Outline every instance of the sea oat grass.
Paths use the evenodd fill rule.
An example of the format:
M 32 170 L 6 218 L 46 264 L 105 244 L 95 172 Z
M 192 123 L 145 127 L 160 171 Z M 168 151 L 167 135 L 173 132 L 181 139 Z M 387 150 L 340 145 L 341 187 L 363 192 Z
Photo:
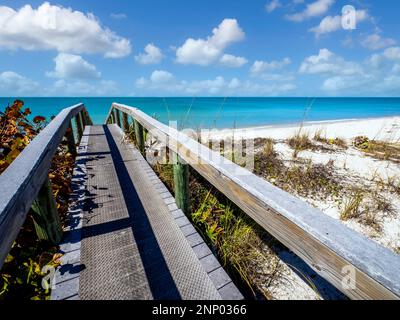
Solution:
M 351 196 L 344 203 L 340 216 L 341 220 L 346 221 L 352 219 L 363 225 L 371 228 L 380 233 L 382 230 L 382 222 L 385 217 L 390 217 L 394 215 L 395 209 L 390 201 L 381 195 L 378 190 L 374 190 L 370 188 L 363 187 L 359 187 L 353 190 Z
M 299 131 L 297 134 L 287 140 L 288 145 L 292 148 L 294 149 L 293 156 L 294 159 L 298 156 L 299 152 L 305 150 L 314 148 L 313 147 L 313 145 L 310 139 L 309 134 L 304 132 L 302 133 Z
M 327 145 L 334 146 L 336 146 L 341 149 L 347 149 L 348 147 L 347 143 L 345 139 L 339 137 L 333 138 L 327 138 L 326 135 L 323 135 L 323 131 L 322 129 L 315 131 L 313 138 L 314 141 Z

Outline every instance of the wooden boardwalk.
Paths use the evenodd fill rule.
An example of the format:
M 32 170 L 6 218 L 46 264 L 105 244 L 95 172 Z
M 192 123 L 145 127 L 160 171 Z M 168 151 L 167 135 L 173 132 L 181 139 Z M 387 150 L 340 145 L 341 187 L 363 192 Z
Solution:
M 241 299 L 242 296 L 194 228 L 183 214 L 176 206 L 169 192 L 157 177 L 140 153 L 133 145 L 124 141 L 122 131 L 115 125 L 103 126 L 86 126 L 78 156 L 75 186 L 76 203 L 71 211 L 70 228 L 61 247 L 64 254 L 61 268 L 57 271 L 55 288 L 52 294 L 52 299 L 222 299 Z
M 51 281 L 53 299 L 244 299 L 241 294 L 182 211 L 186 212 L 189 199 L 189 167 L 196 171 L 259 225 L 294 253 L 319 275 L 351 299 L 400 299 L 400 256 L 358 233 L 301 200 L 274 186 L 245 168 L 241 167 L 185 134 L 156 120 L 137 108 L 113 102 L 105 121 L 107 125 L 94 126 L 86 107 L 81 103 L 62 110 L 21 153 L 0 176 L 0 269 L 3 264 L 29 212 L 34 213 L 36 237 L 53 245 L 59 245 L 62 253 L 61 266 L 55 270 L 50 269 L 46 279 Z M 71 203 L 66 228 L 62 230 L 48 173 L 52 159 L 63 141 L 70 153 L 77 154 L 72 183 Z M 173 166 L 175 199 L 169 192 L 153 171 L 142 155 L 146 153 L 145 137 L 151 137 L 165 146 L 177 161 Z M 134 131 L 137 148 L 124 141 L 123 129 Z

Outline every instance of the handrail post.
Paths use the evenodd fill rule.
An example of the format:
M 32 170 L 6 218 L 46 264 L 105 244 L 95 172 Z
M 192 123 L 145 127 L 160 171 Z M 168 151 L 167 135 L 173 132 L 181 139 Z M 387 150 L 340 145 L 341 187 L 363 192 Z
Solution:
M 87 126 L 86 118 L 84 117 L 83 110 L 81 110 L 78 115 L 79 115 L 82 125 L 82 131 L 84 131 L 86 124 Z
M 83 133 L 83 128 L 81 118 L 79 114 L 79 112 L 75 117 L 76 124 L 78 133 L 78 141 L 80 141 L 82 137 Z
M 108 122 L 109 124 L 113 124 L 114 122 L 114 114 L 112 109 L 109 115 Z
M 112 112 L 111 110 L 111 116 L 112 124 L 116 124 L 117 122 L 117 118 L 115 114 L 115 110 L 114 108 Z
M 76 149 L 75 139 L 74 138 L 72 124 L 70 120 L 69 125 L 66 131 L 65 136 L 67 140 L 68 151 L 75 156 L 77 152 Z
M 144 129 L 142 125 L 135 119 L 134 120 L 134 125 L 135 135 L 137 146 L 142 155 L 145 156 L 145 150 L 144 133 Z
M 174 152 L 173 167 L 173 176 L 174 184 L 175 200 L 178 207 L 186 214 L 188 214 L 190 209 L 189 183 L 189 166 Z
M 87 110 L 86 109 L 85 107 L 83 110 L 83 111 L 86 118 L 87 125 L 93 125 L 93 123 L 91 119 Z
M 37 198 L 32 205 L 33 217 L 35 228 L 37 235 L 40 240 L 45 240 L 53 244 L 57 244 L 61 241 L 62 237 L 62 230 L 59 216 L 57 210 L 57 205 L 52 191 L 51 182 L 47 176 L 46 179 L 38 194 Z
M 120 111 L 119 109 L 115 109 L 116 115 L 117 124 L 121 129 L 121 122 Z
M 124 132 L 128 131 L 129 129 L 128 115 L 124 112 L 122 113 L 123 115 L 123 128 Z

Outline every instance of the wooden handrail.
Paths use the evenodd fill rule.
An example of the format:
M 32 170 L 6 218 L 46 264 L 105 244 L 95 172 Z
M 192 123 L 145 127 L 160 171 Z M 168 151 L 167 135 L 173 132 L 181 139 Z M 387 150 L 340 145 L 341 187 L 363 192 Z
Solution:
M 31 142 L 21 153 L 0 176 L 0 269 L 4 261 L 26 218 L 27 213 L 43 186 L 47 184 L 48 172 L 51 165 L 51 161 L 63 137 L 73 118 L 86 109 L 83 104 L 79 104 L 63 109 Z
M 107 124 L 113 109 L 117 109 L 131 116 L 160 141 L 177 154 L 267 231 L 306 262 L 311 268 L 350 298 L 355 299 L 400 299 L 400 256 L 346 226 L 303 201 L 276 187 L 245 169 L 224 158 L 220 154 L 197 142 L 185 134 L 158 121 L 136 108 L 117 103 L 113 103 L 106 119 Z M 353 276 L 354 283 L 350 280 L 350 286 L 347 280 L 349 276 Z

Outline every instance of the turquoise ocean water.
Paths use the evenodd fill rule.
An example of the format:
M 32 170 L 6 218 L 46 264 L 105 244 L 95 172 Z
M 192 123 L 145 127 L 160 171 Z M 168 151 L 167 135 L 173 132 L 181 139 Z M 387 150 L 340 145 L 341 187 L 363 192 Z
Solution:
M 150 98 L 110 97 L 104 98 L 76 98 L 72 97 L 64 98 L 28 98 L 18 97 L 31 109 L 33 115 L 42 115 L 48 117 L 55 115 L 62 109 L 80 102 L 85 104 L 94 122 L 99 124 L 103 123 L 112 102 L 118 102 L 137 107 L 150 115 L 154 115 L 161 121 L 166 123 L 170 120 L 178 121 L 179 127 L 206 128 L 222 128 L 243 127 L 277 124 L 295 124 L 304 121 L 315 121 L 366 118 L 400 115 L 400 98 L 240 98 Z M 16 98 L 6 98 L 0 97 L 0 110 L 5 110 L 3 109 Z

